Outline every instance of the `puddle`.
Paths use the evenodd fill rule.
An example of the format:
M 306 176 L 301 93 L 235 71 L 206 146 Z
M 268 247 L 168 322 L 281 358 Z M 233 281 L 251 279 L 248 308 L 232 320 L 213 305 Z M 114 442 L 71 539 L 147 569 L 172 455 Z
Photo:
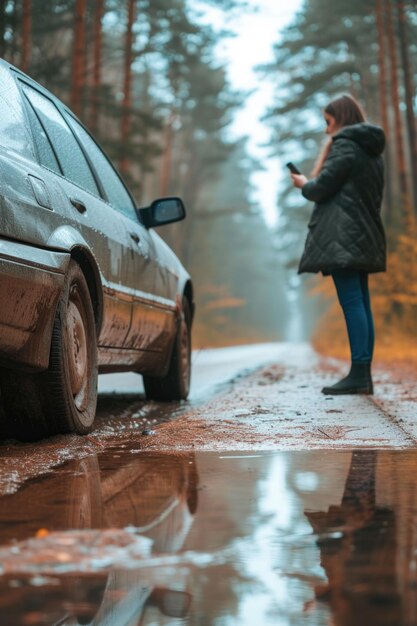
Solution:
M 0 498 L 0 623 L 9 626 L 40 625 L 149 626 L 162 625 L 277 626 L 324 625 L 362 626 L 410 626 L 417 623 L 417 519 L 416 452 L 379 450 L 240 453 L 161 454 L 138 452 L 133 445 L 65 464 L 49 475 L 25 484 L 17 493 Z

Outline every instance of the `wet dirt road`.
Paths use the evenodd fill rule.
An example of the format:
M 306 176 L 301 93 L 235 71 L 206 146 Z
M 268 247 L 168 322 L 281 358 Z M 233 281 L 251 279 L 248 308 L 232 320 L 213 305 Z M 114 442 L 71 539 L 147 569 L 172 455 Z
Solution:
M 224 396 L 237 381 L 244 381 L 247 374 L 268 363 L 284 358 L 287 350 L 282 344 L 268 344 L 260 346 L 244 346 L 239 348 L 219 350 L 206 350 L 193 353 L 193 377 L 189 401 L 168 403 L 146 402 L 141 377 L 135 374 L 104 375 L 99 377 L 99 399 L 94 429 L 88 436 L 82 437 L 69 435 L 57 436 L 36 443 L 0 442 L 0 495 L 13 493 L 27 480 L 37 478 L 70 459 L 80 459 L 116 446 L 129 445 L 138 450 L 146 449 L 150 439 L 155 437 L 159 427 L 164 423 L 177 420 L 179 416 L 199 411 L 212 399 L 218 397 L 221 408 Z M 169 445 L 170 450 L 185 443 L 184 434 L 179 433 Z
M 341 364 L 320 360 L 308 346 L 276 345 L 196 353 L 194 386 L 189 403 L 165 405 L 146 403 L 135 385 L 137 379 L 106 377 L 102 384 L 96 429 L 87 437 L 57 437 L 34 445 L 3 441 L 0 463 L 0 623 L 9 626 L 30 624 L 123 626 L 164 624 L 288 624 L 417 625 L 417 533 L 416 442 L 414 381 L 389 371 L 376 371 L 376 397 L 326 398 L 319 393 L 322 385 L 338 377 Z M 110 393 L 116 385 L 123 393 Z

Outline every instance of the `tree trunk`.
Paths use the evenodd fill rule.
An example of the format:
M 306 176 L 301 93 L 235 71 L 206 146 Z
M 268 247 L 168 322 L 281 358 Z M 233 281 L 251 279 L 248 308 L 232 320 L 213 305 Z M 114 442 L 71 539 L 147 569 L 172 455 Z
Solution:
M 380 120 L 386 136 L 387 142 L 385 152 L 385 167 L 386 171 L 385 182 L 385 204 L 387 224 L 390 225 L 392 218 L 392 193 L 391 170 L 390 143 L 390 130 L 388 116 L 387 91 L 386 61 L 385 46 L 385 33 L 383 11 L 383 0 L 376 0 L 376 19 L 378 47 L 379 89 L 380 113 Z
M 128 14 L 125 41 L 124 70 L 124 81 L 121 126 L 121 133 L 122 149 L 126 145 L 129 135 L 131 125 L 132 89 L 132 74 L 133 46 L 133 25 L 135 17 L 135 0 L 128 0 Z M 127 174 L 129 167 L 129 159 L 124 152 L 120 160 L 120 169 L 122 173 Z
M 407 128 L 408 132 L 411 161 L 411 175 L 413 186 L 413 195 L 415 211 L 417 208 L 417 138 L 413 104 L 414 92 L 413 80 L 408 46 L 406 18 L 404 8 L 404 4 L 402 0 L 397 0 L 398 20 L 398 29 L 400 44 L 400 48 L 404 78 L 404 84 L 406 111 Z
M 149 92 L 153 73 L 145 56 L 143 57 L 144 69 L 141 79 L 142 91 L 141 99 L 144 113 L 151 115 L 154 108 L 149 96 Z M 150 192 L 150 183 L 153 177 L 154 176 L 150 176 L 151 172 L 150 168 L 142 161 L 140 169 L 140 179 L 142 183 L 141 194 L 136 196 L 140 203 L 144 197 L 152 195 L 153 196 L 157 194 L 157 190 Z M 142 131 L 142 136 L 143 144 L 147 150 L 147 148 L 152 136 L 153 132 L 146 123 Z M 159 187 L 159 181 L 157 181 L 158 185 Z
M 81 116 L 83 91 L 84 87 L 85 67 L 86 63 L 85 54 L 85 32 L 86 10 L 86 0 L 76 0 L 75 7 L 75 19 L 74 28 L 73 51 L 72 77 L 71 92 L 71 107 L 75 114 Z
M 6 8 L 7 0 L 0 0 L 0 57 L 6 57 L 6 48 L 7 48 L 5 36 L 6 32 Z
M 172 158 L 172 145 L 173 123 L 176 115 L 171 111 L 165 127 L 164 140 L 164 147 L 161 166 L 160 189 L 160 196 L 167 196 L 169 192 L 171 178 Z
M 192 259 L 194 239 L 193 237 L 195 225 L 195 213 L 198 202 L 198 197 L 201 190 L 201 159 L 198 154 L 192 154 L 191 151 L 188 161 L 188 169 L 186 173 L 184 186 L 182 195 L 186 207 L 188 207 L 187 218 L 181 229 L 181 260 L 186 266 L 191 264 Z
M 391 0 L 386 0 L 385 7 L 386 7 L 388 32 L 388 43 L 390 60 L 391 88 L 391 94 L 394 113 L 395 124 L 394 133 L 395 131 L 396 154 L 398 169 L 402 209 L 404 214 L 406 228 L 411 226 L 411 205 L 407 177 L 404 149 L 403 131 L 401 114 L 399 96 L 399 89 L 397 63 L 397 51 L 394 30 Z
M 32 0 L 23 0 L 22 30 L 22 44 L 21 63 L 21 67 L 24 72 L 28 72 L 29 66 L 30 66 L 31 48 L 32 22 Z
M 104 0 L 96 0 L 94 16 L 93 41 L 93 60 L 91 104 L 90 128 L 94 134 L 98 131 L 99 107 L 101 84 L 102 45 L 102 21 L 104 13 Z
M 7 7 L 9 4 L 8 20 L 8 24 L 11 31 L 12 35 L 10 42 L 6 44 L 7 46 L 8 52 L 7 56 L 11 63 L 16 65 L 20 60 L 20 46 L 18 41 L 17 32 L 19 28 L 19 18 L 20 20 L 19 11 L 18 0 L 14 0 L 9 2 L 5 2 Z

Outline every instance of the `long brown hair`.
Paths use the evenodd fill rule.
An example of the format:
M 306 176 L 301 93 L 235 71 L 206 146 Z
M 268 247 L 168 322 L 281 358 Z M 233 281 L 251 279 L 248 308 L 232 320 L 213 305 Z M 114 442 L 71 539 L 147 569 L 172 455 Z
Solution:
M 366 121 L 365 114 L 359 102 L 352 96 L 347 94 L 343 94 L 329 102 L 323 111 L 334 118 L 339 129 L 343 127 L 359 123 L 362 123 Z M 332 138 L 326 142 L 326 143 L 320 153 L 312 171 L 311 176 L 314 177 L 318 175 L 322 168 L 323 164 L 329 153 L 332 142 Z

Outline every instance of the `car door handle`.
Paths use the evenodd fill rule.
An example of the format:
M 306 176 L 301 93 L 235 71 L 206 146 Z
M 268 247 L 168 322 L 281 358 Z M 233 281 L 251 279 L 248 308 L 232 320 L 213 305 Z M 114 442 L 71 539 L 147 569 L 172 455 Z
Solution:
M 75 208 L 81 213 L 83 213 L 87 210 L 85 205 L 83 202 L 76 198 L 70 198 L 70 201 Z
M 138 244 L 140 243 L 140 238 L 138 234 L 134 232 L 129 232 L 130 236 L 133 241 Z

